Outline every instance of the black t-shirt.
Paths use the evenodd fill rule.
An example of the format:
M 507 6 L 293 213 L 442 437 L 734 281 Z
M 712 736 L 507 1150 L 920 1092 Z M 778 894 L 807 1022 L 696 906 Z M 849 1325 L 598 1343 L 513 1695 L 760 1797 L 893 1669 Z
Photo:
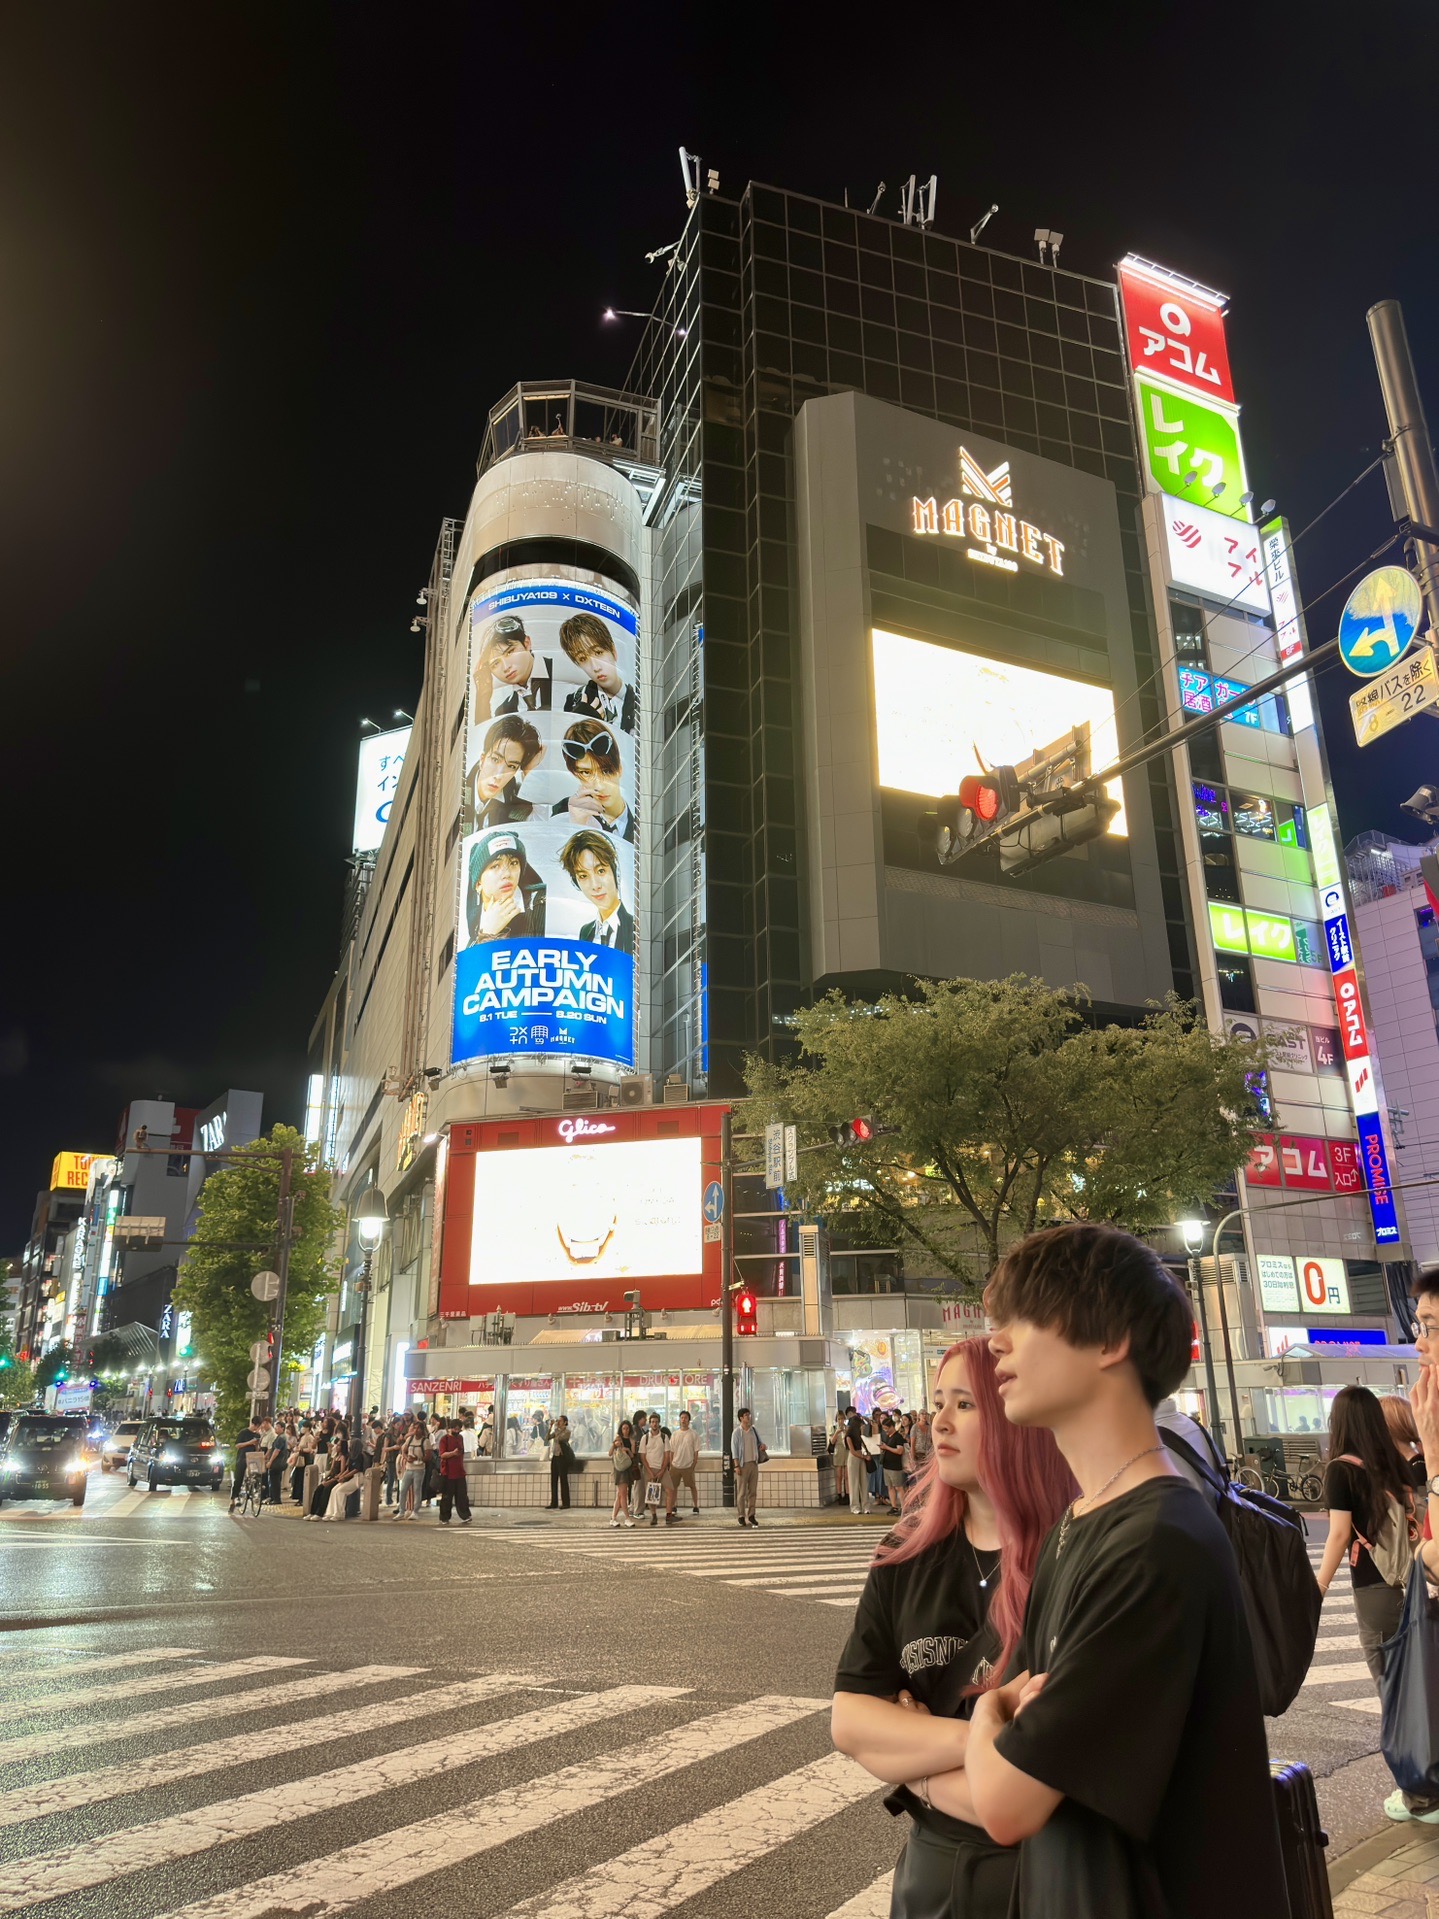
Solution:
M 1031 1895 L 1027 1916 L 1089 1909 L 1075 1893 L 1074 1876 L 1088 1865 L 1127 1875 L 1128 1886 L 1093 1886 L 1094 1910 L 1135 1911 L 1171 1919 L 1269 1919 L 1288 1910 L 1255 1669 L 1232 1549 L 1208 1503 L 1184 1479 L 1163 1476 L 1071 1522 L 1061 1556 L 1058 1525 L 1044 1542 L 1028 1601 L 1019 1664 L 1048 1677 L 1045 1688 L 997 1738 L 997 1749 L 1012 1764 L 1065 1796 L 1066 1804 L 1021 1850 L 1020 1881 L 1054 1889 L 1052 1901 Z
M 846 1425 L 845 1432 L 846 1450 L 848 1454 L 857 1454 L 863 1457 L 863 1426 L 858 1414 L 852 1414 Z
M 1376 1536 L 1375 1530 L 1387 1515 L 1384 1489 L 1375 1486 L 1366 1470 L 1342 1458 L 1336 1458 L 1326 1467 L 1323 1492 L 1326 1510 L 1347 1512 L 1356 1531 L 1372 1541 Z M 1351 1584 L 1356 1589 L 1386 1584 L 1366 1546 L 1359 1545 L 1352 1561 Z M 1345 1556 L 1347 1562 L 1356 1542 L 1352 1540 Z
M 901 1471 L 903 1462 L 903 1442 L 895 1428 L 882 1433 L 880 1439 L 882 1468 L 887 1471 Z
M 965 1689 L 985 1679 L 999 1650 L 997 1639 L 987 1620 L 988 1601 L 996 1583 L 991 1570 L 999 1563 L 993 1553 L 976 1554 L 962 1531 L 910 1561 L 871 1568 L 836 1675 L 835 1690 L 892 1700 L 904 1689 L 936 1716 L 969 1718 L 974 1699 L 962 1697 Z M 990 1846 L 992 1842 L 981 1829 L 925 1807 L 903 1787 L 887 1801 L 892 1810 L 907 1810 L 937 1833 Z M 988 1588 L 980 1588 L 981 1576 L 990 1578 Z

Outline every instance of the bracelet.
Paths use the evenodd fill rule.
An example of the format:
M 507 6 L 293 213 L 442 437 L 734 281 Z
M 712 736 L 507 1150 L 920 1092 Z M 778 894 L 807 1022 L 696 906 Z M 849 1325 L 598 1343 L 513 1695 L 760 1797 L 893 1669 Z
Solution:
M 927 1775 L 917 1783 L 917 1794 L 926 1809 L 933 1810 L 932 1804 L 929 1793 L 929 1776 Z

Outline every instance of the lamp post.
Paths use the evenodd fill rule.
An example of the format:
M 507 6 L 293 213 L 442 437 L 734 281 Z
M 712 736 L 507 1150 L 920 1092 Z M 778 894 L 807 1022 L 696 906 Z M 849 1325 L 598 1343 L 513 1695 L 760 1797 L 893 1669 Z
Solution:
M 1228 1455 L 1221 1412 L 1199 1258 L 1204 1243 L 1205 1223 L 1202 1219 L 1189 1218 L 1178 1223 L 1187 1256 L 1190 1289 L 1198 1310 L 1210 1419 L 1222 1453 Z
M 350 1415 L 351 1457 L 355 1458 L 364 1450 L 363 1437 L 366 1343 L 374 1257 L 389 1223 L 388 1211 L 384 1197 L 377 1186 L 372 1185 L 363 1192 L 351 1216 L 364 1254 L 362 1271 L 356 1285 L 361 1304 L 360 1319 L 354 1358 L 355 1370 L 351 1388 Z

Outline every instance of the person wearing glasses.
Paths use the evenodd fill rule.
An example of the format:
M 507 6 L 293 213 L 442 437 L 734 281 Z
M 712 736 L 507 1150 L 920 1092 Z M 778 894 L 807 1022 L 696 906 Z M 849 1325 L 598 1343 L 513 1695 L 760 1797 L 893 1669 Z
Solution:
M 544 928 L 546 886 L 528 862 L 523 843 L 515 831 L 502 827 L 489 829 L 469 850 L 466 919 L 470 944 L 504 938 L 514 940 L 541 934 Z
M 616 735 L 598 720 L 582 719 L 567 727 L 561 748 L 567 769 L 576 780 L 579 790 L 568 799 L 556 802 L 551 809 L 554 816 L 566 813 L 577 828 L 595 828 L 633 844 L 636 839 L 635 821 L 621 790 L 622 762 Z
M 616 644 L 607 626 L 596 616 L 581 611 L 564 621 L 559 630 L 561 647 L 570 661 L 588 676 L 585 685 L 566 696 L 564 712 L 587 715 L 631 735 L 637 731 L 638 703 L 634 687 L 626 684 L 618 660 Z
M 499 717 L 503 714 L 550 709 L 552 690 L 551 663 L 547 656 L 537 656 L 521 617 L 506 613 L 494 621 L 482 645 L 474 669 L 476 717 Z
M 595 917 L 581 927 L 577 937 L 633 956 L 635 949 L 635 925 L 633 916 L 621 901 L 616 850 L 612 840 L 591 828 L 574 834 L 560 851 L 559 860 L 575 887 L 595 907 Z
M 492 826 L 526 821 L 531 817 L 534 807 L 519 796 L 524 777 L 542 757 L 543 749 L 539 734 L 529 721 L 511 713 L 492 722 L 485 734 L 479 760 L 471 768 L 466 780 L 467 831 L 475 832 Z

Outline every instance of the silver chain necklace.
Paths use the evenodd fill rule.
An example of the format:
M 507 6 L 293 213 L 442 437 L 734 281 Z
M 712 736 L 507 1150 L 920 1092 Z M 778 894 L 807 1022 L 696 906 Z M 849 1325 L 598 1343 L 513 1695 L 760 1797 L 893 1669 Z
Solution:
M 992 1580 L 1000 1570 L 1000 1554 L 1003 1549 L 994 1549 L 996 1553 L 996 1562 L 991 1568 L 988 1574 L 984 1574 L 977 1549 L 966 1531 L 964 1535 L 973 1559 L 980 1589 L 987 1592 L 988 1587 Z
M 1061 1519 L 1056 1551 L 1056 1560 L 1062 1556 L 1071 1520 L 1078 1515 L 1078 1509 L 1081 1504 L 1092 1506 L 1135 1464 L 1142 1458 L 1166 1450 L 1162 1442 L 1139 1452 L 1120 1466 L 1094 1495 L 1081 1495 L 1067 1507 Z

